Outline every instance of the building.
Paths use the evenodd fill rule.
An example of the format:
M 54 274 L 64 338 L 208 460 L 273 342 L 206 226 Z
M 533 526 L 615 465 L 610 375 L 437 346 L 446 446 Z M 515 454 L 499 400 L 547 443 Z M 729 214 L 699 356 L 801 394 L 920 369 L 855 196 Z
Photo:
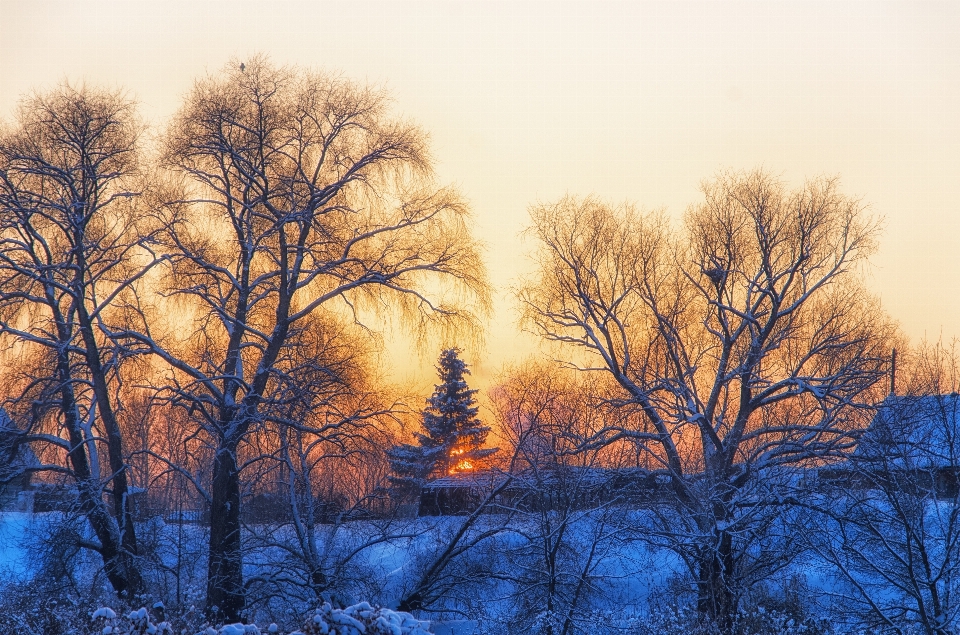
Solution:
M 32 477 L 34 472 L 40 465 L 40 461 L 28 443 L 23 442 L 23 431 L 18 429 L 4 408 L 0 407 L 0 510 L 11 510 L 28 511 L 32 509 Z
M 960 495 L 960 395 L 954 393 L 939 395 L 905 396 L 890 395 L 880 405 L 869 426 L 863 433 L 855 450 L 845 464 L 820 470 L 821 480 L 827 484 L 848 486 L 855 489 L 890 488 L 921 494 L 932 493 L 939 498 L 953 498 Z
M 563 509 L 587 509 L 601 505 L 618 504 L 639 507 L 671 497 L 670 480 L 665 472 L 631 468 L 550 466 L 527 469 L 510 475 L 495 471 L 484 471 L 453 475 L 429 481 L 421 488 L 419 516 L 459 515 L 474 512 L 496 489 L 501 491 L 489 502 L 487 511 L 494 513 L 507 511 L 534 512 Z

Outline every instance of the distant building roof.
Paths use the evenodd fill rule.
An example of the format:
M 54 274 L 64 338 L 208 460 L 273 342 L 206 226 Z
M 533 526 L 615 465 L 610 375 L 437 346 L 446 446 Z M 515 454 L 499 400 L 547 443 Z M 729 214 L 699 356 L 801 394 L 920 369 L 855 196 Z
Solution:
M 942 395 L 904 396 L 888 396 L 879 407 L 868 429 L 862 436 L 852 459 L 878 463 L 889 469 L 922 469 L 960 466 L 960 395 L 954 393 Z
M 502 473 L 497 471 L 480 471 L 471 473 L 462 473 L 439 478 L 428 481 L 423 485 L 424 489 L 470 488 L 487 488 L 497 484 L 506 476 Z
M 0 484 L 22 474 L 26 469 L 38 467 L 41 463 L 29 444 L 21 441 L 24 432 L 17 427 L 4 408 L 0 407 Z
M 641 468 L 617 468 L 564 466 L 555 468 L 543 467 L 535 471 L 530 469 L 523 470 L 510 475 L 518 486 L 537 484 L 546 485 L 574 484 L 579 487 L 596 486 L 613 483 L 620 484 L 641 479 L 655 477 L 664 473 L 651 471 Z M 508 475 L 495 469 L 475 472 L 456 474 L 428 481 L 423 485 L 424 489 L 467 488 L 487 488 L 500 484 Z

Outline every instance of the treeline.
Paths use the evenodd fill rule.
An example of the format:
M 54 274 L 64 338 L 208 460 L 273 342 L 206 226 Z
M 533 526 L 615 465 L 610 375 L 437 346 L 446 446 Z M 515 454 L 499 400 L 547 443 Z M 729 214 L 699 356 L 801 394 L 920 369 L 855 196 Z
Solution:
M 554 360 L 507 369 L 489 395 L 491 422 L 482 426 L 464 380 L 444 377 L 421 420 L 415 445 L 396 437 L 397 422 L 409 410 L 377 374 L 377 325 L 391 320 L 413 336 L 448 340 L 479 330 L 491 298 L 479 245 L 469 235 L 467 206 L 455 190 L 435 184 L 424 132 L 391 114 L 386 93 L 331 75 L 275 66 L 256 58 L 197 81 L 166 128 L 149 141 L 132 103 L 120 93 L 68 86 L 26 98 L 0 137 L 0 334 L 5 346 L 6 407 L 13 423 L 2 449 L 12 457 L 28 445 L 39 459 L 25 468 L 75 488 L 79 522 L 52 542 L 95 552 L 111 589 L 126 602 L 162 591 L 183 604 L 199 597 L 208 620 L 235 621 L 281 597 L 346 604 L 356 592 L 390 598 L 403 610 L 489 614 L 491 597 L 516 630 L 566 634 L 597 626 L 591 598 L 613 594 L 619 560 L 631 544 L 671 555 L 683 566 L 697 621 L 733 633 L 767 582 L 812 554 L 831 565 L 839 594 L 864 625 L 894 628 L 911 621 L 940 634 L 956 625 L 956 522 L 931 530 L 931 514 L 960 508 L 929 488 L 887 487 L 873 466 L 846 488 L 812 482 L 808 474 L 830 464 L 856 470 L 856 442 L 885 396 L 892 347 L 907 350 L 895 326 L 864 287 L 863 272 L 878 237 L 879 221 L 828 177 L 791 189 L 768 172 L 722 173 L 702 186 L 704 198 L 673 224 L 665 213 L 571 197 L 531 209 L 537 269 L 517 290 L 524 326 L 549 342 Z M 402 512 L 430 477 L 474 470 L 482 464 L 499 475 L 467 516 L 430 526 L 433 546 L 407 554 L 413 564 L 396 589 L 360 562 L 369 551 L 396 549 L 426 529 Z M 585 508 L 582 495 L 599 466 L 648 470 L 668 494 L 639 511 L 610 495 Z M 905 389 L 936 396 L 953 387 L 953 359 L 938 347 L 900 356 Z M 170 527 L 140 522 L 136 507 L 144 498 L 178 523 L 176 554 L 170 552 Z M 501 492 L 519 484 L 552 503 L 503 507 Z M 206 558 L 202 592 L 181 590 L 181 580 L 195 579 L 198 557 Z M 459 424 L 443 417 L 454 400 L 463 399 Z M 185 530 L 183 522 L 197 512 L 210 524 Z M 490 427 L 500 452 L 480 448 Z M 363 529 L 343 529 L 348 519 L 364 520 Z

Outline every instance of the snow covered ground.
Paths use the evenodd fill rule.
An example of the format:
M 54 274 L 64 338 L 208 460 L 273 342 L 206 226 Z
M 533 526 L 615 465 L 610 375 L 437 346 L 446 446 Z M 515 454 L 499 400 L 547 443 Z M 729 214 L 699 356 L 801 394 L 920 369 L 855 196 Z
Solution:
M 418 582 L 465 517 L 433 517 L 383 523 L 363 521 L 317 527 L 320 550 L 329 574 L 340 576 L 333 585 L 339 594 L 331 599 L 345 607 L 364 601 L 390 609 Z M 549 615 L 539 613 L 550 573 L 537 550 L 543 534 L 534 517 L 511 521 L 509 529 L 491 536 L 468 552 L 469 558 L 449 572 L 452 580 L 446 612 L 419 614 L 432 623 L 431 630 L 438 635 L 486 635 L 495 620 L 507 615 L 519 615 L 532 626 Z M 611 539 L 595 551 L 588 594 L 579 600 L 577 611 L 587 619 L 630 630 L 637 623 L 669 619 L 679 600 L 693 600 L 692 587 L 681 560 L 674 553 L 654 550 L 634 535 Z M 206 559 L 204 544 L 207 528 L 188 524 L 166 524 L 157 519 L 138 526 L 138 537 L 153 547 L 164 566 L 147 573 L 156 599 L 169 607 L 202 605 Z M 254 600 L 255 620 L 261 624 L 279 622 L 290 631 L 307 611 L 316 609 L 319 601 L 294 577 L 298 571 L 293 553 L 284 547 L 296 543 L 291 527 L 258 526 L 245 538 L 248 545 L 268 536 L 273 544 L 246 553 L 246 579 L 288 576 L 287 582 L 272 586 L 251 586 L 251 596 L 269 590 L 275 597 Z M 48 535 L 60 514 L 0 513 L 0 588 L 27 582 L 35 573 L 38 540 Z M 809 554 L 778 573 L 771 587 L 800 583 L 803 602 L 826 615 L 830 609 L 831 595 L 850 591 L 823 561 Z M 556 569 L 558 585 L 572 588 L 571 576 L 580 571 L 591 545 L 591 520 L 583 515 L 564 534 L 563 559 Z M 80 559 L 76 578 L 89 589 L 98 564 L 94 558 Z M 492 516 L 483 517 L 473 532 L 485 532 L 504 524 L 504 519 Z M 558 594 L 561 603 L 570 597 Z M 357 552 L 348 562 L 345 555 Z
M 363 549 L 352 564 L 353 575 L 344 576 L 346 591 L 342 600 L 356 603 L 362 597 L 382 606 L 395 607 L 398 599 L 423 572 L 425 566 L 463 521 L 462 517 L 412 518 L 391 528 L 397 538 L 376 541 Z M 631 613 L 644 613 L 651 592 L 663 586 L 666 580 L 680 571 L 680 562 L 670 554 L 653 555 L 638 542 L 609 548 L 598 561 L 594 575 L 605 579 L 605 592 Z M 9 513 L 0 513 L 0 578 L 3 584 L 26 582 L 34 573 L 36 540 L 58 519 L 58 514 Z M 154 520 L 139 527 L 139 537 L 159 545 L 169 572 L 180 568 L 186 578 L 192 578 L 194 587 L 201 587 L 206 555 L 189 551 L 202 546 L 206 529 L 196 525 L 167 524 Z M 359 521 L 341 525 L 320 527 L 320 541 L 331 564 L 344 554 L 377 537 L 385 529 L 377 523 Z M 488 540 L 475 554 L 478 561 L 497 567 L 510 566 L 509 557 L 521 547 L 532 527 L 519 527 L 520 531 L 504 532 Z M 467 616 L 448 613 L 432 616 L 432 631 L 438 635 L 468 635 L 478 630 L 478 621 Z M 516 589 L 504 582 L 488 584 L 478 579 L 478 590 L 490 595 L 476 600 L 488 610 L 494 613 L 500 605 L 506 610 Z M 249 578 L 269 571 L 277 561 L 290 555 L 275 547 L 246 554 L 246 573 Z M 288 528 L 254 527 L 255 534 L 266 530 L 278 544 L 294 537 Z M 282 608 L 282 602 L 263 605 L 265 619 L 275 620 Z M 172 582 L 160 587 L 168 596 L 157 598 L 169 606 L 177 604 Z M 483 518 L 477 531 L 487 530 L 501 522 L 497 517 Z M 574 548 L 581 538 L 571 534 Z M 358 585 L 358 576 L 369 579 Z
M 0 512 L 0 580 L 7 582 L 20 582 L 29 579 L 32 574 L 31 561 L 29 557 L 30 549 L 28 537 L 41 527 L 45 516 L 22 512 Z

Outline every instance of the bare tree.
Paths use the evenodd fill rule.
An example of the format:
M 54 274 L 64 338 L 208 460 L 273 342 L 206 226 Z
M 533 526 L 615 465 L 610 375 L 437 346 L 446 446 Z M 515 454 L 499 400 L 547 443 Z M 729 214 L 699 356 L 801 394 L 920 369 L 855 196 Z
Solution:
M 928 635 L 953 634 L 960 619 L 960 433 L 960 399 L 957 395 L 958 361 L 954 350 L 925 344 L 915 356 L 913 371 L 906 382 L 907 391 L 884 400 L 853 454 L 843 463 L 830 467 L 821 495 L 806 502 L 820 511 L 805 534 L 814 551 L 832 565 L 839 584 L 834 585 L 840 613 L 866 627 L 901 633 L 917 625 Z
M 878 224 L 866 215 L 860 203 L 841 194 L 834 179 L 818 179 L 793 192 L 764 172 L 724 174 L 703 186 L 705 200 L 687 211 L 681 231 L 673 228 L 663 213 L 639 213 L 629 206 L 614 209 L 594 200 L 567 199 L 532 209 L 532 233 L 539 241 L 539 273 L 519 292 L 528 324 L 545 338 L 561 345 L 562 354 L 580 369 L 605 373 L 619 389 L 609 402 L 632 416 L 593 435 L 585 444 L 601 444 L 631 438 L 670 475 L 677 513 L 671 515 L 679 525 L 659 527 L 659 534 L 687 562 L 698 585 L 698 610 L 729 632 L 743 586 L 751 583 L 743 560 L 769 513 L 776 513 L 777 491 L 758 496 L 781 467 L 824 457 L 848 447 L 866 391 L 883 376 L 890 327 L 858 282 L 858 268 L 874 247 Z
M 258 463 L 250 480 L 250 493 L 267 503 L 273 514 L 250 514 L 248 550 L 258 553 L 262 564 L 257 576 L 247 580 L 247 586 L 262 602 L 271 597 L 297 598 L 306 604 L 339 599 L 351 580 L 354 561 L 369 547 L 392 539 L 401 533 L 387 520 L 358 544 L 342 548 L 336 540 L 343 518 L 380 510 L 374 498 L 386 478 L 387 460 L 383 450 L 390 444 L 389 427 L 398 404 L 389 400 L 373 369 L 373 352 L 361 337 L 339 324 L 313 328 L 310 340 L 289 347 L 278 366 L 284 370 L 276 385 L 275 401 L 285 403 L 284 422 L 268 424 L 247 455 Z M 264 558 L 267 553 L 282 553 L 282 558 Z
M 624 515 L 626 499 L 623 495 L 623 447 L 595 445 L 583 448 L 582 440 L 593 436 L 616 416 L 597 401 L 598 378 L 572 377 L 569 371 L 544 362 L 512 370 L 493 391 L 492 400 L 506 441 L 513 447 L 515 459 L 512 504 L 522 511 L 512 526 L 519 537 L 509 549 L 510 569 L 502 574 L 513 583 L 511 621 L 519 626 L 520 632 L 538 632 L 547 635 L 567 635 L 589 629 L 590 602 L 604 591 L 601 571 L 605 562 L 622 554 L 616 551 L 625 533 L 623 523 L 615 521 Z
M 108 322 L 117 319 L 118 305 L 134 292 L 133 286 L 158 262 L 149 249 L 157 226 L 149 214 L 135 208 L 140 195 L 138 145 L 139 128 L 132 103 L 118 93 L 66 86 L 22 101 L 15 126 L 0 137 L 0 334 L 16 345 L 23 358 L 34 360 L 21 368 L 23 394 L 14 408 L 29 425 L 22 441 L 57 449 L 53 460 L 39 469 L 66 472 L 77 484 L 80 507 L 93 529 L 98 543 L 88 545 L 101 553 L 110 583 L 122 597 L 131 597 L 143 590 L 137 563 L 137 542 L 128 498 L 129 472 L 118 415 L 119 367 L 126 354 L 103 335 Z M 105 489 L 113 494 L 113 516 L 102 499 Z
M 171 369 L 163 389 L 170 402 L 186 409 L 215 446 L 211 490 L 212 504 L 207 611 L 235 620 L 244 606 L 240 524 L 240 456 L 244 442 L 268 421 L 278 425 L 298 424 L 284 417 L 284 392 L 276 393 L 285 352 L 309 330 L 313 315 L 345 316 L 359 322 L 376 311 L 401 318 L 413 333 L 435 324 L 453 329 L 473 322 L 475 310 L 484 308 L 487 296 L 483 264 L 465 225 L 467 208 L 454 191 L 433 186 L 423 132 L 388 115 L 386 94 L 330 75 L 276 68 L 259 58 L 244 65 L 233 63 L 223 75 L 199 80 L 166 133 L 162 161 L 180 181 L 182 195 L 171 203 L 180 216 L 166 240 L 173 259 L 167 278 L 167 306 L 181 308 L 186 316 L 178 337 L 165 336 L 151 323 L 124 333 L 158 355 Z
M 458 610 L 456 593 L 466 589 L 475 588 L 496 579 L 498 575 L 488 565 L 480 563 L 477 558 L 483 547 L 494 543 L 494 538 L 511 531 L 512 511 L 500 505 L 500 498 L 513 482 L 513 475 L 496 472 L 485 472 L 478 481 L 482 496 L 475 506 L 462 518 L 457 518 L 451 523 L 439 523 L 424 530 L 436 535 L 435 546 L 415 566 L 397 604 L 399 610 L 408 612 L 417 611 L 441 612 Z

